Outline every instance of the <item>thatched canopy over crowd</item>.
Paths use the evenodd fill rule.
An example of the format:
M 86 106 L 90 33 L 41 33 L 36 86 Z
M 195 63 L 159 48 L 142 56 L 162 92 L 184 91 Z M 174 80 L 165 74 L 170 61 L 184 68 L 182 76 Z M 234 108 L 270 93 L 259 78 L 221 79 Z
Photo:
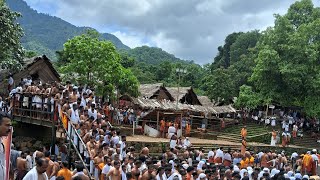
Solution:
M 137 106 L 142 109 L 149 110 L 177 111 L 186 111 L 202 113 L 222 114 L 223 113 L 234 113 L 237 111 L 231 105 L 223 106 L 214 106 L 214 103 L 206 96 L 197 96 L 195 92 L 193 91 L 192 87 L 180 87 L 178 91 L 178 87 L 165 87 L 161 84 L 144 84 L 140 85 L 140 94 L 141 94 L 138 98 L 130 97 L 126 95 L 120 97 L 120 100 L 130 101 L 133 105 Z M 178 96 L 178 104 L 176 100 Z

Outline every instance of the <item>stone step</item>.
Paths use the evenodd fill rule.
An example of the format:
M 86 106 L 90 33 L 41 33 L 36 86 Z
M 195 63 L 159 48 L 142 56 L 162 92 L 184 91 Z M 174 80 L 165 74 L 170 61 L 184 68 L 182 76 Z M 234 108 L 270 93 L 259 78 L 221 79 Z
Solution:
M 225 136 L 218 136 L 218 138 L 217 136 L 218 140 L 222 140 L 230 142 L 240 143 L 241 141 L 240 137 L 239 139 L 231 137 Z

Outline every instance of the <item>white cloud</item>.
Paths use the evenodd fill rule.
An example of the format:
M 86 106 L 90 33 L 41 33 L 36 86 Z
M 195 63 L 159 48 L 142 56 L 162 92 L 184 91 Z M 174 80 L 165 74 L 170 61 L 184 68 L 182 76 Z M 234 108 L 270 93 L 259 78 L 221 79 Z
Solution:
M 241 31 L 247 31 L 257 29 L 264 29 L 273 24 L 274 20 L 273 14 L 278 13 L 283 14 L 294 1 L 290 0 L 187 0 L 114 0 L 56 0 L 54 5 L 56 6 L 55 15 L 69 22 L 78 26 L 107 27 L 117 27 L 120 29 L 113 29 L 108 32 L 114 34 L 130 47 L 134 47 L 149 44 L 159 47 L 181 58 L 193 60 L 201 64 L 210 62 L 216 54 L 218 46 L 222 45 L 226 36 L 231 33 Z M 38 5 L 50 2 L 54 0 L 26 0 L 35 6 L 42 7 Z M 320 3 L 314 0 L 315 4 L 319 5 Z M 97 30 L 105 30 L 106 28 Z
M 113 34 L 119 38 L 123 43 L 131 48 L 133 48 L 144 45 L 150 46 L 150 44 L 146 42 L 142 41 L 144 40 L 139 37 L 142 37 L 136 34 L 131 34 L 123 32 L 117 31 L 111 33 Z

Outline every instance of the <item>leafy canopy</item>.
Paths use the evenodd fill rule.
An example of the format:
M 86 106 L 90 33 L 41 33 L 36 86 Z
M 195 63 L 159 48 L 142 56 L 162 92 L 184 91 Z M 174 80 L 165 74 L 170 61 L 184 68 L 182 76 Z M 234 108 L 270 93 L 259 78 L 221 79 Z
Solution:
M 320 116 L 320 103 L 319 99 L 320 87 L 320 65 L 319 61 L 320 57 L 320 8 L 315 8 L 311 0 L 298 1 L 291 5 L 286 14 L 282 16 L 275 14 L 275 26 L 264 31 L 261 40 L 257 45 L 258 53 L 256 60 L 255 58 L 256 65 L 250 80 L 254 85 L 256 92 L 260 94 L 262 99 L 270 102 L 274 102 L 284 106 L 298 106 L 303 107 L 308 116 Z
M 20 15 L 19 13 L 13 12 L 9 9 L 5 3 L 0 3 L 0 61 L 0 69 L 18 70 L 21 68 L 21 64 L 23 59 L 23 56 L 24 52 L 20 42 L 20 38 L 24 35 L 22 29 L 18 23 L 16 23 L 16 19 L 21 16 Z
M 138 82 L 136 78 L 129 69 L 125 69 L 120 62 L 120 56 L 117 52 L 114 45 L 111 42 L 99 39 L 99 35 L 97 31 L 90 30 L 85 34 L 72 38 L 65 43 L 63 51 L 58 54 L 64 59 L 60 65 L 60 69 L 66 78 L 83 84 L 87 84 L 91 86 L 95 86 L 98 92 L 103 95 L 107 94 L 111 95 L 116 90 L 120 91 L 121 94 L 127 93 L 133 96 L 138 96 Z

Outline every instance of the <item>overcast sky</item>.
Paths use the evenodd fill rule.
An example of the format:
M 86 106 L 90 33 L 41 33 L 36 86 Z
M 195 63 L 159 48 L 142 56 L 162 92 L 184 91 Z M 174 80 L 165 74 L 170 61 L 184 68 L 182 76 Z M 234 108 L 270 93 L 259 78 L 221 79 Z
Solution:
M 217 47 L 223 44 L 225 37 L 232 32 L 247 31 L 258 29 L 263 30 L 267 27 L 273 25 L 274 20 L 273 13 L 284 14 L 290 5 L 295 0 L 25 0 L 31 7 L 39 12 L 47 13 L 51 15 L 59 17 L 77 26 L 89 26 L 95 28 L 101 32 L 105 32 L 114 34 L 125 44 L 132 48 L 144 45 L 159 47 L 170 53 L 182 59 L 193 60 L 199 64 L 203 64 L 211 62 L 217 53 Z M 319 0 L 313 0 L 316 6 L 320 6 Z

